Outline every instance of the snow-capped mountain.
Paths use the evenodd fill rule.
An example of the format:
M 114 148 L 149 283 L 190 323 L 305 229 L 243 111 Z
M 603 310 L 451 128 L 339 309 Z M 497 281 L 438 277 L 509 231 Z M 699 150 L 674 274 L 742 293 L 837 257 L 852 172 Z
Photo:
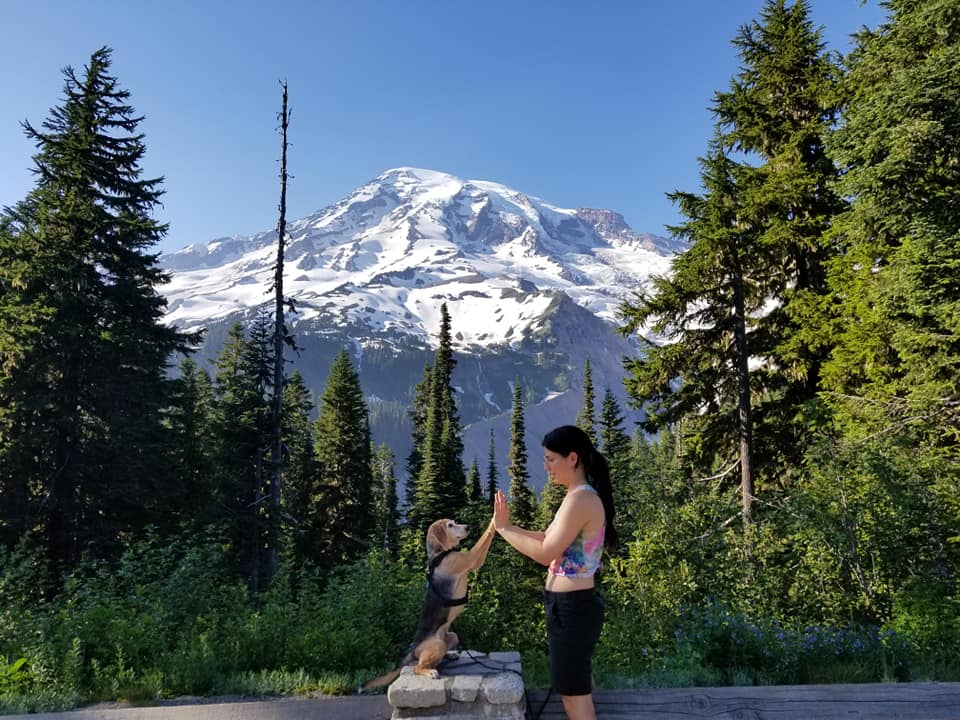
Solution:
M 295 299 L 296 315 L 287 318 L 303 351 L 294 362 L 314 389 L 321 391 L 332 354 L 346 343 L 354 349 L 363 387 L 374 402 L 395 403 L 400 417 L 436 343 L 442 302 L 448 305 L 459 363 L 453 380 L 461 386 L 461 420 L 483 435 L 483 458 L 490 433 L 484 424 L 509 411 L 512 382 L 524 382 L 535 404 L 549 403 L 554 424 L 573 421 L 583 397 L 579 387 L 585 359 L 589 355 L 598 397 L 608 385 L 622 398 L 622 357 L 633 350 L 613 330 L 620 301 L 647 284 L 651 275 L 668 273 L 672 255 L 684 248 L 663 238 L 632 231 L 618 214 L 609 210 L 560 208 L 497 183 L 471 180 L 423 169 L 401 168 L 387 171 L 337 203 L 287 225 L 284 294 Z M 245 237 L 222 238 L 204 245 L 192 245 L 159 259 L 173 277 L 162 290 L 168 301 L 167 321 L 183 328 L 207 327 L 207 356 L 214 355 L 227 325 L 273 303 L 270 288 L 276 255 L 276 230 Z M 496 445 L 506 451 L 506 437 Z
M 386 172 L 341 201 L 306 218 L 288 224 L 284 291 L 296 299 L 298 314 L 294 321 L 321 320 L 325 325 L 366 327 L 376 336 L 394 330 L 429 343 L 438 328 L 440 302 L 447 301 L 462 349 L 514 342 L 534 328 L 559 291 L 600 318 L 613 322 L 621 296 L 644 285 L 650 273 L 666 273 L 674 247 L 665 239 L 633 232 L 618 214 L 601 209 L 566 210 L 495 183 L 462 180 L 447 174 L 410 167 Z M 169 302 L 168 322 L 191 328 L 271 301 L 266 294 L 276 256 L 276 231 L 268 231 L 249 237 L 222 238 L 205 245 L 192 245 L 160 259 L 175 275 L 163 291 Z

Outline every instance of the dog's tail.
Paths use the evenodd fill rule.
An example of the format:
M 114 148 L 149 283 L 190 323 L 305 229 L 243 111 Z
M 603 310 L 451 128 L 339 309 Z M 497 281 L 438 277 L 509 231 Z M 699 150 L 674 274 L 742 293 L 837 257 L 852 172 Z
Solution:
M 390 684 L 400 675 L 403 665 L 397 667 L 385 674 L 367 681 L 362 684 L 357 691 L 361 694 L 375 688 Z
M 397 667 L 385 674 L 367 681 L 362 684 L 358 689 L 358 694 L 361 694 L 369 690 L 392 683 L 400 674 L 404 666 L 410 664 L 416 659 L 412 651 L 401 661 Z

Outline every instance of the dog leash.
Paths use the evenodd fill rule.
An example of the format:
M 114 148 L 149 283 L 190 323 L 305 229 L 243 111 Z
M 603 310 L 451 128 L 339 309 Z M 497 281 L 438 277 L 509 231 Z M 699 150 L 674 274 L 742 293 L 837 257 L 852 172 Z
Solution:
M 539 720 L 539 719 L 552 695 L 553 689 L 548 687 L 547 694 L 536 713 L 532 713 L 532 706 L 527 688 L 524 685 L 525 714 L 524 714 L 525 720 Z M 499 672 L 508 672 L 516 674 L 522 677 L 522 673 L 509 667 L 506 667 L 504 663 L 500 663 L 500 667 L 496 667 L 475 657 L 467 648 L 461 651 L 466 654 L 473 663 L 485 668 Z M 440 664 L 441 665 L 450 661 L 446 657 Z

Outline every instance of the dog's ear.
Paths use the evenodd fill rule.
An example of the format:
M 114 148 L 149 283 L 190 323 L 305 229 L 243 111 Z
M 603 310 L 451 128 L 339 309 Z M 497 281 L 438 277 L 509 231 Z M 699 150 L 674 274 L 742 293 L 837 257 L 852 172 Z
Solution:
M 426 540 L 426 547 L 428 555 L 431 556 L 437 552 L 445 550 L 448 544 L 448 540 L 446 528 L 446 520 L 438 520 L 431 524 L 428 530 Z

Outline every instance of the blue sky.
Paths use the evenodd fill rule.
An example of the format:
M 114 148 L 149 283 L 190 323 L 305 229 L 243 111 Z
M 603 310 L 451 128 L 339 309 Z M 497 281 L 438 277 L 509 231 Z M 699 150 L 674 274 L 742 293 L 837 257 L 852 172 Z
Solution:
M 664 193 L 699 188 L 697 157 L 703 154 L 714 124 L 709 109 L 714 92 L 726 88 L 739 67 L 732 41 L 741 25 L 759 16 L 762 0 L 610 0 L 605 2 L 525 0 L 354 0 L 275 3 L 201 0 L 126 1 L 88 0 L 2 0 L 0 22 L 6 28 L 0 54 L 0 207 L 18 202 L 32 188 L 32 148 L 18 125 L 25 118 L 38 127 L 62 97 L 64 66 L 82 68 L 93 51 L 104 44 L 114 49 L 113 70 L 142 116 L 147 148 L 145 175 L 165 177 L 163 206 L 154 215 L 171 226 L 160 251 L 234 234 L 250 234 L 275 227 L 278 215 L 280 138 L 276 130 L 283 78 L 288 82 L 292 112 L 289 156 L 288 219 L 301 218 L 335 201 L 390 167 L 417 166 L 505 184 L 563 207 L 602 207 L 621 212 L 635 230 L 660 234 L 679 217 Z M 811 0 L 812 15 L 830 49 L 846 51 L 852 31 L 877 25 L 885 15 L 875 0 Z

